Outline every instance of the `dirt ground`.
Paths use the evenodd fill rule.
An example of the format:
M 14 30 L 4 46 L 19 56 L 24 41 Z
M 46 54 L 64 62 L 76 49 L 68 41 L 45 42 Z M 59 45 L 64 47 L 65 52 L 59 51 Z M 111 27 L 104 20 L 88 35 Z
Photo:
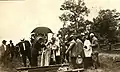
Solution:
M 16 72 L 16 68 L 24 66 L 22 64 L 22 63 L 21 59 L 15 58 L 14 59 L 11 63 L 10 60 L 7 65 L 8 66 L 4 66 L 2 63 L 0 66 L 0 72 Z
M 120 72 L 120 54 L 112 53 L 101 53 L 99 54 L 100 68 L 96 69 L 89 69 L 84 72 Z
M 100 68 L 96 69 L 88 69 L 83 72 L 120 72 L 120 53 L 115 53 L 117 52 L 113 53 L 100 53 L 99 56 L 100 64 Z M 13 62 L 9 62 L 8 67 L 2 67 L 4 66 L 0 65 L 0 72 L 16 72 L 16 68 L 21 67 L 22 67 L 22 64 L 20 63 L 22 63 L 20 59 L 14 59 L 14 61 Z

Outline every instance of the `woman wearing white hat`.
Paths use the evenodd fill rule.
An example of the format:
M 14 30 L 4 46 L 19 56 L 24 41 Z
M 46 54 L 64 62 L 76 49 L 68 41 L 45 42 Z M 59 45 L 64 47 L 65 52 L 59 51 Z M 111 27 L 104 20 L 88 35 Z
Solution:
M 93 33 L 90 34 L 90 38 L 92 45 L 91 44 L 93 52 L 92 55 L 93 63 L 93 67 L 96 68 L 100 66 L 98 56 L 99 52 L 97 51 L 99 51 L 99 47 L 98 40 Z

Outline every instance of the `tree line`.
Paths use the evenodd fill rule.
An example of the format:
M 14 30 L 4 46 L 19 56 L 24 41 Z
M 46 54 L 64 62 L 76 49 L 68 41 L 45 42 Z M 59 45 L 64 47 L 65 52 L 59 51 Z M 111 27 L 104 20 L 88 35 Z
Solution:
M 61 5 L 60 11 L 61 9 L 64 13 L 60 16 L 59 15 L 59 19 L 63 22 L 63 26 L 58 32 L 58 36 L 61 43 L 65 43 L 66 39 L 71 35 L 77 35 L 81 33 L 85 33 L 90 32 L 94 33 L 97 37 L 100 43 L 106 44 L 111 43 L 115 43 L 120 41 L 120 11 L 119 13 L 116 9 L 110 10 L 112 9 L 101 9 L 99 12 L 97 17 L 93 18 L 93 20 L 91 21 L 85 19 L 85 17 L 89 15 L 90 13 L 90 9 L 88 9 L 83 0 L 66 0 L 68 1 L 64 0 L 66 1 Z

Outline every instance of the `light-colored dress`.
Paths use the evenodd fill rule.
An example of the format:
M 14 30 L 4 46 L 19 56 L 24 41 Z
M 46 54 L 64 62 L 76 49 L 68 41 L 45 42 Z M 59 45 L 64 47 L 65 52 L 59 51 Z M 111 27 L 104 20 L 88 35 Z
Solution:
M 46 51 L 43 47 L 42 49 L 42 53 L 41 58 L 41 64 L 40 62 L 41 65 L 39 66 L 45 66 L 45 62 L 46 58 L 45 60 L 46 52 Z
M 46 52 L 45 53 L 45 66 L 49 66 L 50 64 L 51 53 L 51 49 L 48 45 Z
M 57 46 L 58 45 L 54 44 L 52 46 L 53 55 L 52 53 L 53 61 L 56 62 L 56 57 L 55 59 L 56 53 Z
M 84 43 L 84 47 L 86 46 L 88 48 L 83 48 L 84 49 L 85 57 L 91 57 L 92 51 L 91 43 L 90 40 L 85 40 Z
M 51 53 L 51 49 L 50 46 L 46 46 L 48 47 L 45 49 L 43 47 L 41 58 L 41 62 L 40 66 L 49 66 L 50 64 Z

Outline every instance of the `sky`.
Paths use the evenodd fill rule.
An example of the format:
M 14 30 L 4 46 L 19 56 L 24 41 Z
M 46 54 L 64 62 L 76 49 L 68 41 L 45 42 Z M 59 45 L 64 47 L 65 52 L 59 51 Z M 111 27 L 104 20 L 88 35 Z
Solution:
M 62 11 L 60 11 L 60 5 L 65 1 L 63 0 L 20 0 L 22 1 L 19 0 L 15 1 L 0 1 L 0 41 L 4 39 L 8 41 L 8 43 L 10 39 L 14 41 L 13 42 L 17 43 L 18 42 L 23 38 L 28 39 L 30 38 L 30 34 L 33 29 L 40 26 L 44 26 L 49 27 L 55 34 L 61 28 L 63 23 L 59 20 L 59 17 L 62 13 Z M 97 16 L 100 9 L 117 9 L 117 11 L 120 11 L 120 0 L 84 0 L 86 4 L 86 5 L 90 10 L 91 12 L 87 18 L 90 20 L 92 20 L 92 18 Z

